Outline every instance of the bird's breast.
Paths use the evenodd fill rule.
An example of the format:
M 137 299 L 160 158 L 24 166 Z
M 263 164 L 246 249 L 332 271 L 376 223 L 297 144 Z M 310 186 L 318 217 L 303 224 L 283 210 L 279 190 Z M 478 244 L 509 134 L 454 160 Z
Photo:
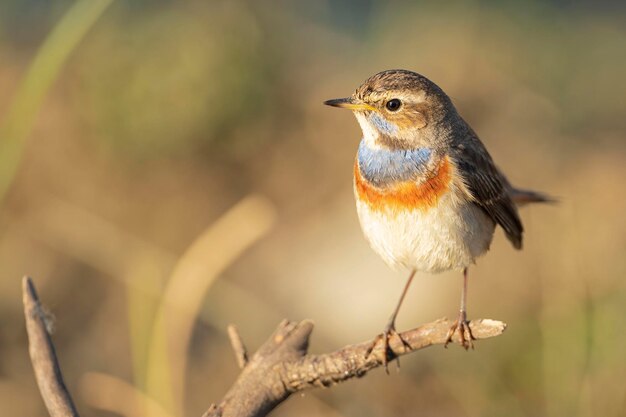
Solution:
M 400 179 L 393 181 L 386 181 L 384 185 L 378 186 L 364 174 L 360 159 L 355 160 L 354 173 L 354 186 L 357 199 L 368 206 L 373 211 L 385 211 L 391 214 L 404 210 L 426 210 L 436 206 L 440 198 L 450 190 L 453 177 L 452 173 L 453 167 L 449 159 L 446 155 L 435 165 L 433 169 L 420 172 L 416 169 L 410 179 Z
M 376 253 L 380 255 L 385 262 L 393 268 L 403 267 L 428 272 L 439 272 L 452 269 L 461 269 L 473 263 L 475 258 L 486 252 L 492 239 L 495 224 L 480 207 L 470 201 L 460 189 L 454 163 L 448 156 L 444 156 L 434 164 L 431 175 L 410 180 L 392 182 L 383 187 L 377 187 L 365 178 L 357 160 L 354 169 L 354 187 L 360 224 L 366 238 Z

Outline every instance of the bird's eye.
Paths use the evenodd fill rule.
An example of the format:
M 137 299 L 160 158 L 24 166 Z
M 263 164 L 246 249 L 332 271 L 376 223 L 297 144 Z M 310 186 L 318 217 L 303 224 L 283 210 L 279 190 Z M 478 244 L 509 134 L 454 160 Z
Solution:
M 400 107 L 402 103 L 401 102 L 399 99 L 390 99 L 385 105 L 386 109 L 393 112 L 397 111 Z

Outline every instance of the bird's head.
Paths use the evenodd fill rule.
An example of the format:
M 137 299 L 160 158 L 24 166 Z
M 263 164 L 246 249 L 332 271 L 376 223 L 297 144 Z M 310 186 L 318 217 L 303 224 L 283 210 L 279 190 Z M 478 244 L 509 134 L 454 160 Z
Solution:
M 446 94 L 435 84 L 422 75 L 406 70 L 387 70 L 374 75 L 365 81 L 350 97 L 324 101 L 325 105 L 349 109 L 353 111 L 363 131 L 364 139 L 370 146 L 394 149 L 411 149 L 427 146 L 435 146 L 441 135 L 436 134 L 450 114 L 456 114 L 454 107 Z

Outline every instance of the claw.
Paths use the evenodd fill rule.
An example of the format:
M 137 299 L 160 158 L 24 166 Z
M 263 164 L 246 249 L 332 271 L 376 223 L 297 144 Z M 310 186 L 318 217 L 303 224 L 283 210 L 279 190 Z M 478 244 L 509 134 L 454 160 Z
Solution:
M 451 342 L 453 337 L 455 333 L 458 333 L 460 337 L 462 347 L 467 350 L 471 347 L 474 350 L 474 345 L 472 341 L 476 340 L 472 333 L 469 325 L 469 321 L 466 319 L 465 314 L 461 313 L 448 332 L 446 340 L 444 347 L 447 348 L 447 345 Z
M 382 340 L 384 353 L 382 361 L 386 373 L 389 374 L 388 368 L 388 364 L 390 360 L 396 359 L 398 367 L 400 366 L 399 359 L 393 350 L 390 349 L 389 344 L 390 338 L 395 336 L 401 341 L 405 349 L 411 349 L 410 344 L 397 332 L 393 323 L 389 323 L 385 328 L 382 333 L 376 336 L 376 337 L 366 352 L 365 356 L 366 360 L 381 340 Z

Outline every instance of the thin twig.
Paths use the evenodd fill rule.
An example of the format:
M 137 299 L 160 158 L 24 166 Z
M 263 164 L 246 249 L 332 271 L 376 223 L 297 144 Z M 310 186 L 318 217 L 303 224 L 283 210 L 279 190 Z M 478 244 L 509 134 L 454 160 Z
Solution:
M 248 361 L 248 356 L 246 348 L 236 326 L 230 323 L 227 328 L 228 335 L 238 364 L 239 368 L 242 369 L 247 365 Z
M 38 385 L 46 406 L 51 417 L 79 417 L 70 394 L 65 385 L 56 355 L 53 343 L 48 332 L 46 324 L 46 316 L 41 306 L 32 280 L 28 277 L 24 277 L 22 282 L 24 311 L 29 342 L 29 352 Z

